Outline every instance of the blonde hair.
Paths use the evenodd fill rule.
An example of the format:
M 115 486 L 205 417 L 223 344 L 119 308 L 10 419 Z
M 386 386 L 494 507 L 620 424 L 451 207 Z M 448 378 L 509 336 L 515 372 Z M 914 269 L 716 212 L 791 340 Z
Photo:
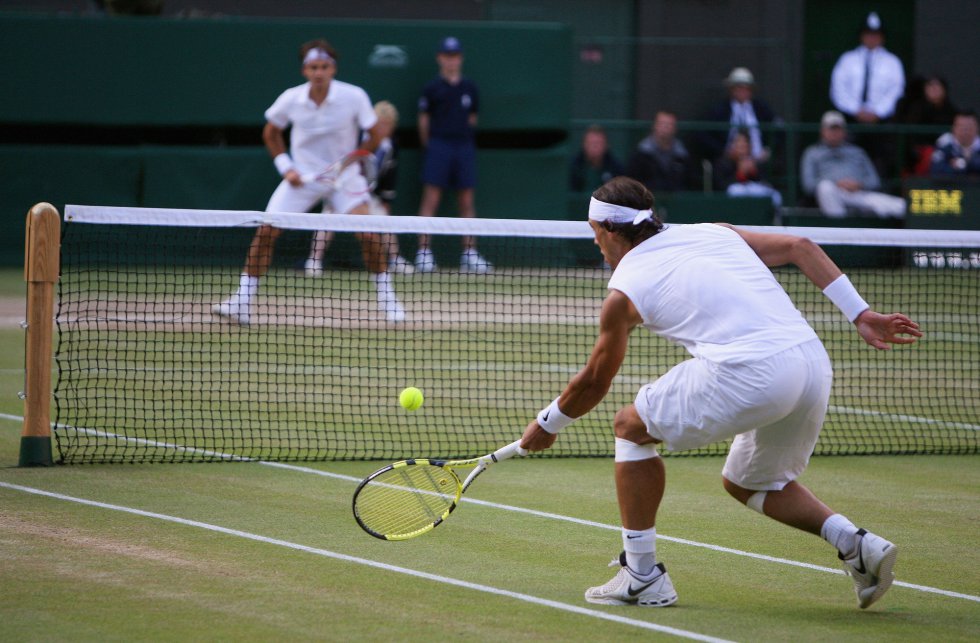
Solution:
M 399 118 L 399 114 L 397 108 L 390 102 L 386 100 L 378 101 L 374 106 L 374 110 L 378 118 L 392 121 L 393 123 L 397 125 Z

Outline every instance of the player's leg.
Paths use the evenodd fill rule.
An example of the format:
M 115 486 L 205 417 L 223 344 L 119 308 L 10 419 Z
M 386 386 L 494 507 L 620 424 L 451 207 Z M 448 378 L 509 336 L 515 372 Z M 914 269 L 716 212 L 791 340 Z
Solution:
M 723 471 L 723 485 L 730 495 L 754 510 L 782 523 L 821 537 L 835 547 L 848 572 L 854 579 L 860 608 L 868 607 L 887 590 L 893 579 L 892 569 L 897 551 L 894 545 L 883 538 L 859 529 L 848 518 L 835 512 L 796 479 L 805 469 L 823 423 L 829 398 L 832 379 L 830 363 L 821 344 L 815 340 L 770 358 L 774 383 L 766 395 L 776 394 L 781 400 L 794 400 L 792 408 L 780 418 L 756 429 L 739 434 L 734 440 Z M 792 382 L 799 385 L 799 392 L 794 395 Z
M 322 276 L 323 270 L 323 258 L 326 252 L 333 240 L 335 235 L 334 231 L 315 231 L 311 243 L 309 255 L 304 265 L 304 270 L 306 275 L 312 277 Z
M 615 419 L 615 476 L 618 502 L 621 516 L 623 553 L 609 565 L 620 567 L 613 579 L 603 585 L 587 589 L 585 595 L 587 602 L 603 604 L 636 604 L 646 606 L 667 606 L 676 602 L 677 595 L 664 565 L 656 562 L 656 515 L 665 489 L 665 466 L 656 449 L 656 441 L 647 431 L 634 406 L 629 405 L 618 412 Z
M 237 291 L 227 299 L 212 308 L 213 312 L 243 326 L 250 325 L 252 303 L 258 291 L 261 278 L 266 275 L 272 262 L 275 243 L 281 231 L 271 226 L 259 226 L 248 251 L 244 268 Z M 303 187 L 295 187 L 283 180 L 272 195 L 266 208 L 266 212 L 306 212 L 320 198 L 315 190 Z
M 385 241 L 385 235 L 373 233 L 355 233 L 361 245 L 363 260 L 376 288 L 379 311 L 391 322 L 403 322 L 406 317 L 405 311 L 397 297 L 388 269 L 388 253 Z M 343 202 L 343 195 L 337 194 L 334 200 L 338 211 L 343 211 L 358 215 L 370 213 L 370 206 L 368 202 L 364 201 L 355 206 Z
M 383 238 L 384 245 L 387 250 L 389 272 L 390 271 L 397 274 L 413 274 L 415 270 L 413 264 L 400 255 L 398 240 L 396 234 L 385 234 Z M 390 215 L 390 205 L 379 198 L 372 194 L 369 208 L 370 214 L 385 216 Z

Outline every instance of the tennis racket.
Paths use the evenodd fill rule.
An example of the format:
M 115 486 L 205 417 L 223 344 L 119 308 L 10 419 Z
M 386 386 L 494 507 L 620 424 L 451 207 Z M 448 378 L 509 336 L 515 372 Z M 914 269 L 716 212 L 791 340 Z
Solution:
M 340 190 L 346 193 L 357 196 L 372 192 L 377 184 L 377 174 L 376 159 L 372 153 L 359 148 L 318 172 L 314 172 L 301 175 L 301 179 L 304 184 L 316 184 L 325 188 Z
M 427 533 L 443 522 L 456 507 L 462 495 L 477 477 L 492 464 L 519 455 L 526 455 L 527 451 L 521 448 L 518 440 L 490 454 L 473 459 L 449 461 L 417 458 L 396 462 L 380 469 L 363 480 L 356 489 L 353 499 L 353 512 L 358 525 L 371 535 L 386 540 L 405 540 Z M 464 479 L 460 479 L 457 469 L 464 469 L 474 467 Z

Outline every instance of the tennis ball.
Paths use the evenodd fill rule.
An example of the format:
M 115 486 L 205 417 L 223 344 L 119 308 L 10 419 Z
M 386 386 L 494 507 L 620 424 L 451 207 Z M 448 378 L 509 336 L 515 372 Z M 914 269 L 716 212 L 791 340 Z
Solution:
M 421 407 L 424 401 L 424 397 L 421 390 L 415 387 L 409 387 L 400 392 L 399 398 L 399 402 L 403 408 L 410 411 L 414 411 Z

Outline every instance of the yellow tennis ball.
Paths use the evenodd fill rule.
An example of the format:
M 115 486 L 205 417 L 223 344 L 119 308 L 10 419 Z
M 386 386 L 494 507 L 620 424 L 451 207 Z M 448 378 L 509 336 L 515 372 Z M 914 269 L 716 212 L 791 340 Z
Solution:
M 399 402 L 403 408 L 410 411 L 414 411 L 421 407 L 424 401 L 424 397 L 421 390 L 415 387 L 409 387 L 400 392 L 399 398 Z

